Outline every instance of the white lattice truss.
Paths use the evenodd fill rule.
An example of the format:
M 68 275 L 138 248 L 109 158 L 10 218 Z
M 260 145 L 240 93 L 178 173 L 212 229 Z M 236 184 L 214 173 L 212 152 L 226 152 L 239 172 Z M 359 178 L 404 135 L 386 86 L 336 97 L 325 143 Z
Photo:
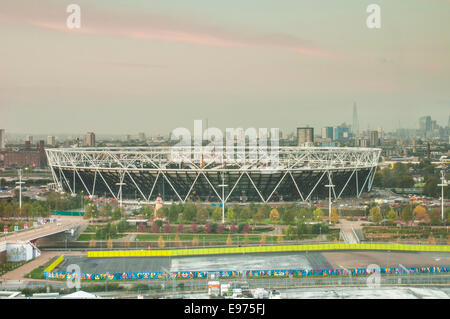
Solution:
M 225 149 L 209 149 L 209 154 L 200 148 L 189 148 L 184 155 L 175 159 L 173 147 L 145 147 L 129 148 L 90 148 L 46 149 L 48 160 L 54 180 L 60 190 L 66 189 L 72 193 L 83 190 L 90 196 L 96 195 L 95 188 L 101 181 L 114 199 L 121 197 L 124 180 L 128 181 L 128 187 L 132 187 L 139 196 L 139 200 L 147 202 L 155 197 L 155 187 L 161 179 L 167 183 L 179 201 L 184 202 L 188 200 L 200 178 L 204 178 L 218 200 L 226 203 L 242 179 L 246 178 L 257 193 L 261 202 L 269 202 L 275 194 L 279 195 L 278 190 L 283 181 L 291 180 L 290 188 L 297 194 L 296 200 L 309 201 L 319 185 L 334 184 L 334 176 L 345 171 L 345 181 L 341 180 L 339 187 L 332 187 L 333 199 L 339 199 L 350 183 L 355 190 L 354 195 L 359 198 L 363 190 L 370 191 L 374 178 L 381 150 L 374 148 L 329 148 L 307 147 L 279 147 L 265 152 L 257 149 L 242 149 L 234 148 L 234 154 L 231 158 Z M 152 180 L 151 187 L 142 187 L 135 178 L 144 174 L 150 174 L 157 177 Z M 179 174 L 192 177 L 184 188 L 184 194 L 176 184 Z M 271 177 L 276 175 L 276 182 L 270 179 L 270 183 L 255 182 L 255 176 Z M 304 184 L 299 174 L 310 174 L 315 181 Z M 230 174 L 235 177 L 224 193 L 225 183 Z M 85 172 L 89 172 L 94 179 L 87 184 Z M 111 176 L 115 175 L 113 184 L 105 175 Z M 180 155 L 180 150 L 187 150 L 178 148 L 176 154 Z M 364 173 L 363 179 L 357 175 Z M 271 187 L 262 191 L 262 187 Z

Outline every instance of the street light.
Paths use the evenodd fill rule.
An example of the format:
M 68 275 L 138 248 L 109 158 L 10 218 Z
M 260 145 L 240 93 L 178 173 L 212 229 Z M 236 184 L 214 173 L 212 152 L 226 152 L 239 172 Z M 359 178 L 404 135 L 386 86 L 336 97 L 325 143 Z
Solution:
M 24 184 L 24 182 L 22 182 L 22 169 L 19 169 L 18 172 L 19 178 L 19 182 L 16 182 L 17 185 L 19 185 L 19 207 L 21 211 L 22 205 L 22 184 Z
M 217 186 L 222 188 L 222 222 L 224 225 L 225 221 L 225 200 L 224 191 L 225 187 L 228 187 L 228 185 L 225 185 L 224 180 L 224 175 L 222 172 L 222 184 Z
M 446 167 L 447 166 L 443 165 L 441 167 L 441 184 L 436 185 L 441 187 L 441 216 L 443 222 L 444 220 L 444 187 L 448 186 L 448 182 L 445 179 Z
M 325 185 L 325 186 L 329 188 L 329 217 L 328 219 L 330 225 L 331 223 L 331 189 L 336 185 L 334 185 L 330 183 L 331 184 Z

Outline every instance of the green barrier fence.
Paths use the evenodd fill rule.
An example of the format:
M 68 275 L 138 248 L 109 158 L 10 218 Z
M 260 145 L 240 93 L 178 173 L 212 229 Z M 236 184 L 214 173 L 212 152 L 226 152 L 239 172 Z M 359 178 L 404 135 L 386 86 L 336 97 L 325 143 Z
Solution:
M 88 251 L 88 257 L 137 257 L 178 256 L 211 255 L 230 254 L 253 253 L 283 252 L 340 250 L 376 250 L 411 251 L 422 251 L 445 252 L 450 252 L 450 245 L 413 245 L 391 244 L 345 244 L 339 243 L 337 244 L 323 244 L 301 245 L 287 245 L 265 246 L 232 247 L 214 248 L 196 248 L 186 249 L 164 250 L 129 250 L 121 251 L 117 250 L 105 251 Z
M 84 212 L 80 212 L 64 211 L 53 211 L 53 215 L 66 216 L 84 216 Z

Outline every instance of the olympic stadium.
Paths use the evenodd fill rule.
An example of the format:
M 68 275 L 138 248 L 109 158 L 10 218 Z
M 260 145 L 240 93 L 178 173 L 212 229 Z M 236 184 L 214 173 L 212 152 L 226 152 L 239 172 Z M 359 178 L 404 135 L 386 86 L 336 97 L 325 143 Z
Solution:
M 261 151 L 255 150 L 234 148 L 236 156 L 229 156 L 229 150 L 225 147 L 211 151 L 206 155 L 194 147 L 184 148 L 183 156 L 174 155 L 174 147 L 122 147 L 118 148 L 75 148 L 45 149 L 55 184 L 59 189 L 72 193 L 84 192 L 88 196 L 109 196 L 119 200 L 153 202 L 160 193 L 165 201 L 244 202 L 293 202 L 327 198 L 330 194 L 333 199 L 344 197 L 359 197 L 363 193 L 371 190 L 381 150 L 376 148 L 352 148 L 336 147 L 332 148 L 312 147 L 278 147 L 275 161 L 272 153 L 261 157 Z

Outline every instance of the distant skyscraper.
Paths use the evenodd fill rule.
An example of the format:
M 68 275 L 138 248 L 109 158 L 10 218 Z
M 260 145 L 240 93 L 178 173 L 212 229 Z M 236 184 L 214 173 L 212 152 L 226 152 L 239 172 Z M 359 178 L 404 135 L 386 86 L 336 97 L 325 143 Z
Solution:
M 354 102 L 353 111 L 353 119 L 352 132 L 354 136 L 358 136 L 359 134 L 359 124 L 357 110 L 356 102 Z
M 6 138 L 5 129 L 0 129 L 0 149 L 4 149 L 6 146 Z
M 85 141 L 85 145 L 89 147 L 95 147 L 95 134 L 92 132 L 88 132 L 87 134 L 86 132 Z
M 55 136 L 48 136 L 47 139 L 47 145 L 55 146 L 54 145 L 56 144 L 55 140 Z
M 314 143 L 314 128 L 308 127 L 298 127 L 297 130 L 297 145 L 300 146 L 309 146 Z
M 33 144 L 33 136 L 27 135 L 25 141 L 31 143 L 29 144 Z
M 420 131 L 424 132 L 428 132 L 431 131 L 432 127 L 432 121 L 431 116 L 424 116 L 419 119 L 419 125 Z
M 379 138 L 378 131 L 371 131 L 370 134 L 370 146 L 374 147 L 375 146 L 379 146 Z
M 333 127 L 327 126 L 328 127 L 323 127 L 322 130 L 322 138 L 325 139 L 333 139 Z

